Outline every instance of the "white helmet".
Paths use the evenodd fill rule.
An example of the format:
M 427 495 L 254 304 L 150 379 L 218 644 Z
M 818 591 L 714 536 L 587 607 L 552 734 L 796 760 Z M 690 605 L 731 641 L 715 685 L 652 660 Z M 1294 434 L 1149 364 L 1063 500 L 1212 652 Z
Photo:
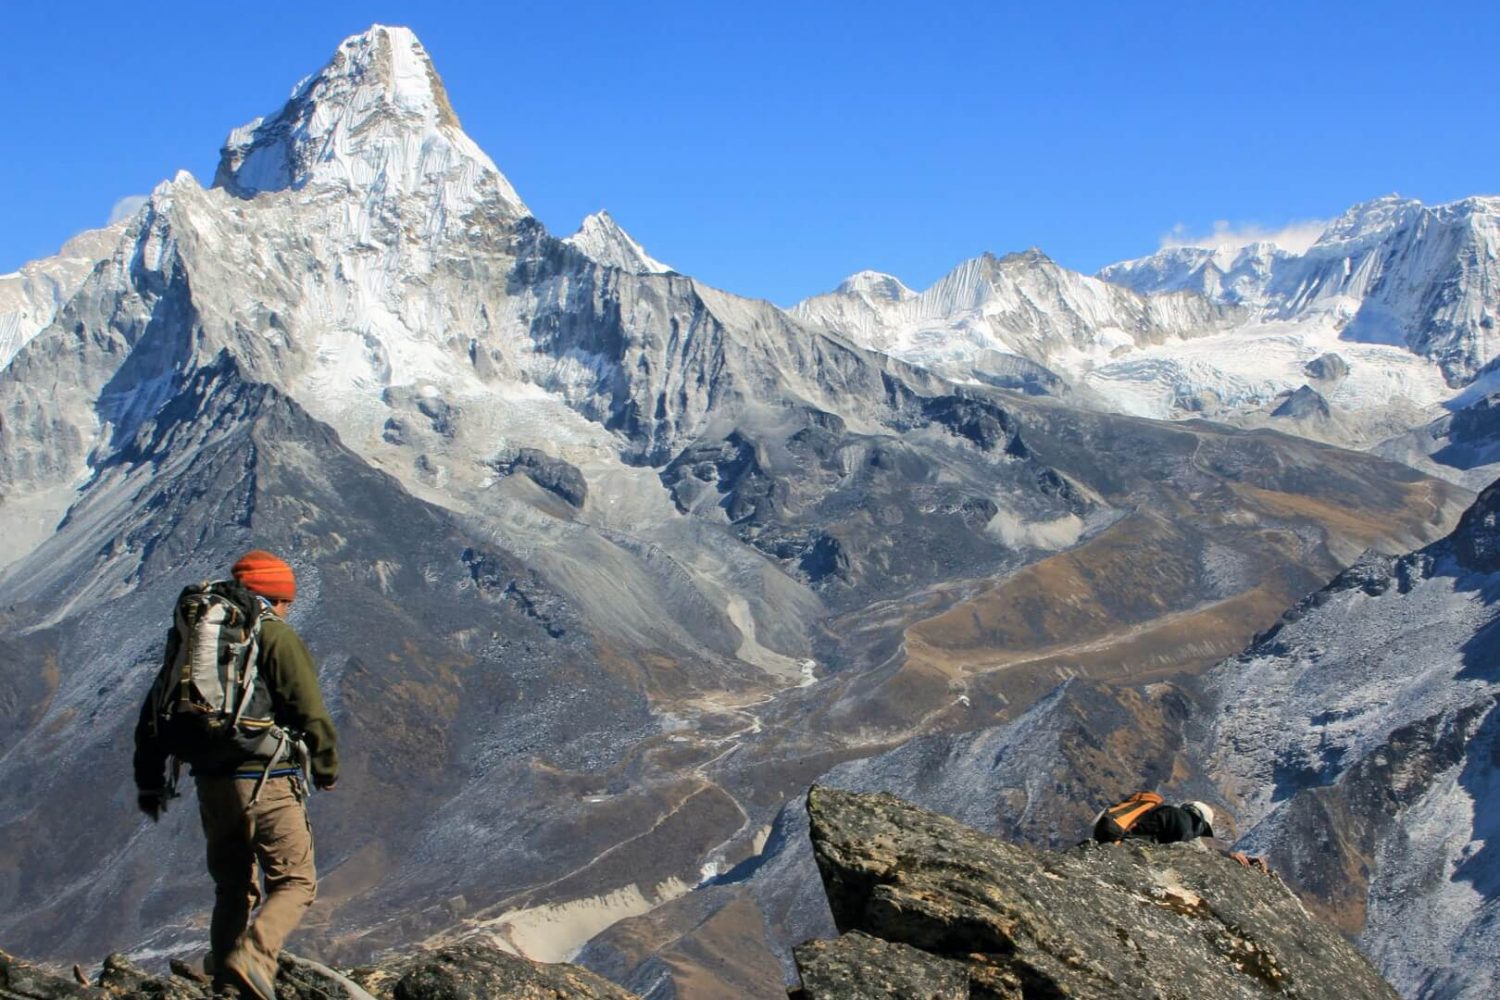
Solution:
M 1192 809 L 1197 812 L 1207 826 L 1212 829 L 1215 817 L 1215 813 L 1211 806 L 1201 801 L 1193 801 L 1186 804 Z

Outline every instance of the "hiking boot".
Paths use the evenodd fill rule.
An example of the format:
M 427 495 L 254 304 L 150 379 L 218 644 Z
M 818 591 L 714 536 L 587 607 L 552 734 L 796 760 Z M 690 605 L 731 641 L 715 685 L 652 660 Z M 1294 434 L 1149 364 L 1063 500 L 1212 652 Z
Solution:
M 180 958 L 171 958 L 169 962 L 169 968 L 172 973 L 179 977 L 201 985 L 207 985 L 210 981 L 210 977 Z
M 227 984 L 235 990 L 243 1000 L 277 1000 L 274 984 L 259 970 L 245 963 L 235 955 L 231 955 L 224 963 L 224 968 L 216 979 L 216 985 L 221 982 Z

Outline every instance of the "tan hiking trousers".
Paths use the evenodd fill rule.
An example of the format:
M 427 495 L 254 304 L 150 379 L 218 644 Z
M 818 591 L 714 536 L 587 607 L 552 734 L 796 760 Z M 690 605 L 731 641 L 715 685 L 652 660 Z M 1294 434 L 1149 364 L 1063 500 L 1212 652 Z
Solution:
M 255 805 L 249 805 L 257 780 L 225 777 L 199 777 L 196 781 L 202 822 L 207 842 L 207 865 L 216 887 L 210 934 L 211 953 L 216 972 L 232 967 L 258 970 L 269 983 L 275 979 L 277 958 L 284 943 L 315 898 L 316 884 L 312 835 L 300 785 L 290 776 L 268 779 Z

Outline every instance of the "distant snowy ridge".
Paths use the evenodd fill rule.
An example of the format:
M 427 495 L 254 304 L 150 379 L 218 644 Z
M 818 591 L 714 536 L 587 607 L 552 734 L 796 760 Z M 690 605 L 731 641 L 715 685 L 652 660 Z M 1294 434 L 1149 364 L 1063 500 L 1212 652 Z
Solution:
M 998 258 L 989 254 L 965 262 L 926 291 L 913 292 L 892 275 L 861 271 L 833 291 L 798 303 L 788 311 L 797 317 L 904 360 L 958 378 L 1069 394 L 1085 405 L 1157 419 L 1204 417 L 1251 427 L 1266 426 L 1351 447 L 1367 447 L 1432 422 L 1450 398 L 1500 354 L 1493 327 L 1500 308 L 1500 199 L 1477 197 L 1433 208 L 1392 196 L 1352 207 L 1301 253 L 1264 239 L 1236 246 L 1171 246 L 1145 258 L 1109 266 L 1093 279 L 1060 267 L 1035 250 Z M 1015 373 L 1020 359 L 1035 367 L 1023 381 Z
M 1430 207 L 1416 200 L 1390 195 L 1354 206 L 1330 224 L 1306 252 L 1297 254 L 1268 243 L 1255 243 L 1236 251 L 1178 247 L 1103 268 L 1100 277 L 1146 294 L 1181 289 L 1197 291 L 1217 301 L 1252 306 L 1262 320 L 1277 321 L 1314 319 L 1323 314 L 1339 323 L 1344 340 L 1400 346 L 1439 365 L 1451 385 L 1464 385 L 1500 353 L 1495 324 L 1500 308 L 1500 197 L 1474 197 Z
M 71 298 L 96 265 L 110 255 L 125 223 L 121 222 L 101 229 L 85 231 L 67 242 L 56 256 L 27 263 L 18 271 L 0 276 L 0 371 L 4 370 L 16 353 L 36 334 L 52 322 L 59 308 Z
M 985 353 L 1014 355 L 1057 372 L 1103 362 L 1120 352 L 1174 338 L 1206 333 L 1228 325 L 1235 310 L 1192 295 L 1146 296 L 1058 266 L 1037 249 L 1002 257 L 986 254 L 963 263 L 930 288 L 917 294 L 892 276 L 866 271 L 852 276 L 831 293 L 805 300 L 789 310 L 798 319 L 845 334 L 859 343 L 954 375 L 982 363 Z

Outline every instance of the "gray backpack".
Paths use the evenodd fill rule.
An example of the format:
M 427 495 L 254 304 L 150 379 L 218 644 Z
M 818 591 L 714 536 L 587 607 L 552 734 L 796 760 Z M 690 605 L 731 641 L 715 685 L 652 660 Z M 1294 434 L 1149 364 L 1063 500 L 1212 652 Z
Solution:
M 294 760 L 301 742 L 274 722 L 272 695 L 257 667 L 262 619 L 273 616 L 254 594 L 234 580 L 189 585 L 178 597 L 163 663 L 152 690 L 154 730 L 161 748 L 174 759 L 172 783 L 175 788 L 178 769 L 183 762 L 202 774 L 235 769 L 250 760 L 266 760 L 261 786 L 276 764 Z

